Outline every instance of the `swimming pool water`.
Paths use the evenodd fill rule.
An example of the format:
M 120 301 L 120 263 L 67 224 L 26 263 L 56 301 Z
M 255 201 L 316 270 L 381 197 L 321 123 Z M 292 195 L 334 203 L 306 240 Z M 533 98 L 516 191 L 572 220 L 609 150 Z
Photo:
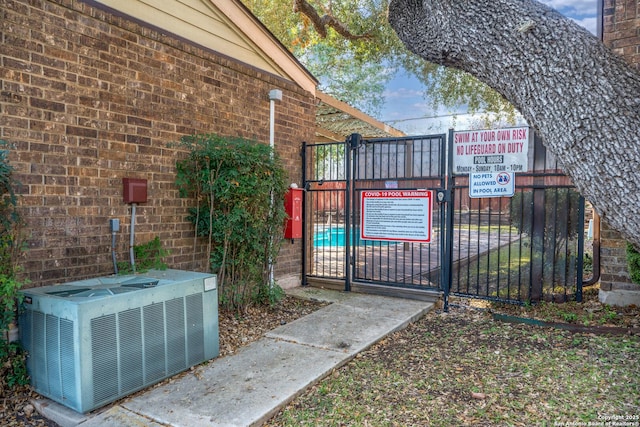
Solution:
M 314 247 L 323 247 L 327 246 L 340 247 L 345 247 L 345 232 L 344 227 L 327 227 L 323 229 L 316 229 L 314 236 Z M 359 229 L 355 229 L 351 231 L 351 245 L 359 245 L 363 246 L 380 244 L 381 245 L 387 245 L 394 242 L 375 240 L 360 240 Z

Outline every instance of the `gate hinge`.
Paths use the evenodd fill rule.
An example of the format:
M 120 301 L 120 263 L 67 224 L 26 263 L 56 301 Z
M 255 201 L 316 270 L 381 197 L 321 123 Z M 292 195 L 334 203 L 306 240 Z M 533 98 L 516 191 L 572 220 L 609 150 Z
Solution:
M 451 191 L 446 189 L 437 189 L 436 192 L 436 199 L 438 203 L 451 202 Z

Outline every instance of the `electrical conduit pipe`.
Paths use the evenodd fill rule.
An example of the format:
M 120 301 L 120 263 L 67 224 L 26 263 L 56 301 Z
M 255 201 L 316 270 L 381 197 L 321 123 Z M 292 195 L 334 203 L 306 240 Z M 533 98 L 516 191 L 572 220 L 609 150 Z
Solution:
M 282 101 L 282 90 L 274 89 L 269 92 L 270 108 L 270 146 L 272 153 L 275 148 L 275 101 Z M 269 284 L 270 288 L 273 287 L 274 281 L 274 273 L 273 262 L 270 258 L 269 263 Z M 271 196 L 271 207 L 273 208 L 274 205 L 273 194 Z

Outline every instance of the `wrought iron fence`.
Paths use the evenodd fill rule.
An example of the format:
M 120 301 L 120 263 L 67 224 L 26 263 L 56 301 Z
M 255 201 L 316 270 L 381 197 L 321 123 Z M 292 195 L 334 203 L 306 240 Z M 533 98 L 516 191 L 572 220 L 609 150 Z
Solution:
M 438 289 L 448 294 L 518 303 L 543 300 L 561 301 L 581 299 L 585 226 L 585 203 L 555 160 L 548 155 L 537 135 L 530 149 L 530 171 L 516 174 L 514 197 L 469 198 L 469 175 L 454 175 L 444 134 L 432 136 L 366 140 L 352 139 L 345 142 L 303 145 L 305 196 L 305 278 L 344 281 L 348 291 L 350 282 L 419 289 Z M 442 199 L 433 204 L 433 229 L 430 243 L 363 240 L 360 235 L 361 194 L 366 190 L 425 189 L 441 193 Z

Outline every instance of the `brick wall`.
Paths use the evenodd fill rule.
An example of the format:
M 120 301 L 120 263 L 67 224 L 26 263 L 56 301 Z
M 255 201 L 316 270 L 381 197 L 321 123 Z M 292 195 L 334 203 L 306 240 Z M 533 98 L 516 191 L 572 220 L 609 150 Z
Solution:
M 158 237 L 170 254 L 166 261 L 171 268 L 207 271 L 204 241 L 193 242 L 193 226 L 184 219 L 193 200 L 179 199 L 174 181 L 176 160 L 185 154 L 169 144 L 186 134 L 209 132 L 269 142 L 269 90 L 282 89 L 284 99 L 276 104 L 276 147 L 290 174 L 291 181 L 300 184 L 300 142 L 312 139 L 315 126 L 314 97 L 291 82 L 78 1 L 0 0 L 0 137 L 14 146 L 10 158 L 21 183 L 21 205 L 27 221 L 28 248 L 23 265 L 32 287 L 113 273 L 110 248 L 109 218 L 120 218 L 122 230 L 118 233 L 117 260 L 128 261 L 130 206 L 122 201 L 122 177 L 144 178 L 148 179 L 148 202 L 137 207 L 136 245 Z M 300 275 L 300 242 L 284 244 L 276 270 L 276 278 Z
M 602 15 L 603 23 L 603 42 L 615 52 L 632 64 L 640 71 L 640 0 L 603 0 L 603 11 Z M 606 222 L 606 218 L 603 218 L 601 237 L 601 289 L 607 291 L 614 289 L 637 289 L 637 285 L 632 284 L 628 273 L 626 257 L 626 242 L 619 233 L 609 228 Z
M 636 0 L 603 0 L 603 40 L 605 44 L 635 67 L 640 70 L 640 1 Z

